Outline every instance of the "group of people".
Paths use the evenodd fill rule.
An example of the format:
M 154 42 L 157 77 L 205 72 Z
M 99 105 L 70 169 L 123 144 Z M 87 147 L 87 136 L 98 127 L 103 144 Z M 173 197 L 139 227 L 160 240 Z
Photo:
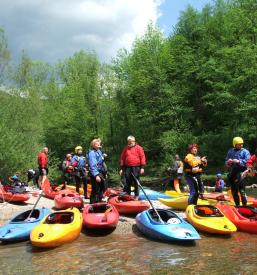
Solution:
M 98 138 L 91 141 L 91 148 L 85 156 L 83 153 L 83 149 L 81 146 L 77 146 L 74 151 L 76 151 L 74 155 L 68 153 L 62 164 L 62 169 L 64 176 L 64 186 L 74 181 L 76 185 L 76 192 L 78 192 L 82 184 L 84 188 L 84 197 L 88 199 L 87 190 L 87 183 L 90 182 L 92 186 L 92 189 L 90 197 L 90 203 L 93 203 L 102 201 L 104 192 L 107 188 L 107 167 L 105 161 L 107 155 L 102 152 L 102 146 L 101 139 Z M 134 184 L 134 194 L 136 198 L 139 194 L 138 185 L 134 183 L 134 176 L 139 179 L 140 175 L 144 174 L 144 167 L 146 163 L 145 153 L 142 147 L 137 144 L 134 136 L 128 136 L 127 143 L 122 152 L 120 158 L 120 174 L 124 179 L 124 186 L 123 191 L 131 195 L 131 188 Z M 38 182 L 39 188 L 45 179 L 48 173 L 48 148 L 46 147 L 38 154 L 39 178 Z
M 101 139 L 93 139 L 91 143 L 91 148 L 85 157 L 83 154 L 83 148 L 80 146 L 75 147 L 75 155 L 67 154 L 62 166 L 66 183 L 70 183 L 74 177 L 76 185 L 76 191 L 79 192 L 79 188 L 83 183 L 85 199 L 87 197 L 87 182 L 89 178 L 92 185 L 92 191 L 90 197 L 90 203 L 99 202 L 103 199 L 103 194 L 107 187 L 107 167 L 105 163 L 105 159 L 106 155 L 102 152 Z M 252 157 L 248 150 L 242 147 L 244 143 L 242 137 L 235 137 L 233 140 L 233 147 L 229 150 L 225 159 L 225 164 L 229 170 L 228 177 L 228 182 L 231 187 L 231 191 L 236 205 L 240 205 L 239 193 L 243 205 L 247 205 L 247 200 L 245 190 L 244 178 L 249 174 L 253 175 L 253 166 L 257 161 L 257 150 Z M 185 178 L 188 185 L 190 193 L 188 201 L 189 204 L 196 204 L 199 197 L 203 197 L 204 189 L 201 176 L 208 163 L 206 156 L 200 157 L 198 153 L 200 147 L 196 144 L 190 144 L 188 147 L 188 153 L 182 162 L 177 154 L 175 158 L 175 165 L 169 169 L 173 174 L 174 187 L 177 192 L 181 192 L 179 187 L 182 175 L 185 174 Z M 130 195 L 132 186 L 134 186 L 134 194 L 137 198 L 139 194 L 138 185 L 134 178 L 139 179 L 140 175 L 144 175 L 144 167 L 146 164 L 146 159 L 143 147 L 137 144 L 134 136 L 128 136 L 127 143 L 122 152 L 120 158 L 120 175 L 123 179 L 124 184 L 123 191 Z M 47 156 L 48 150 L 45 146 L 38 156 L 38 160 L 40 176 L 39 185 L 44 179 L 48 172 L 47 166 L 48 160 Z M 216 190 L 223 190 L 224 184 L 220 173 L 217 174 Z
M 245 205 L 247 204 L 247 199 L 245 191 L 245 177 L 249 174 L 254 175 L 254 164 L 257 164 L 257 149 L 255 154 L 251 156 L 249 151 L 243 147 L 244 142 L 241 137 L 233 137 L 233 147 L 227 153 L 225 160 L 225 164 L 228 169 L 228 175 L 227 179 L 230 186 L 233 198 L 236 205 L 239 206 L 240 202 L 239 193 L 240 195 L 242 204 Z M 190 193 L 188 203 L 191 204 L 197 204 L 198 198 L 203 196 L 204 189 L 203 184 L 201 179 L 201 175 L 205 167 L 207 167 L 207 157 L 200 157 L 198 154 L 198 150 L 199 148 L 197 144 L 191 144 L 188 148 L 188 153 L 185 158 L 184 161 L 185 178 L 189 186 Z M 224 186 L 224 181 L 221 181 L 221 174 L 217 174 L 217 178 L 219 186 L 220 187 Z

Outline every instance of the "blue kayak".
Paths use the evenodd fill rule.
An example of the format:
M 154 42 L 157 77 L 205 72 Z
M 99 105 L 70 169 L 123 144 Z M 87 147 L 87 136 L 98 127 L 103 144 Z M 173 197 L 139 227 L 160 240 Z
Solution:
M 144 190 L 147 196 L 150 200 L 158 200 L 160 198 L 166 199 L 170 199 L 173 198 L 173 197 L 160 192 L 149 189 L 144 188 Z M 147 199 L 142 191 L 142 190 L 139 191 L 139 195 L 138 199 L 141 200 L 145 200 Z
M 179 217 L 176 213 L 170 210 L 162 209 L 157 209 L 158 213 L 161 217 L 164 222 L 165 223 L 161 223 L 158 218 L 158 217 L 153 209 L 149 209 L 140 213 L 136 216 L 136 224 L 139 230 L 146 236 L 150 238 L 155 239 L 162 241 L 192 241 L 201 239 L 198 233 L 193 226 L 186 222 L 183 218 Z
M 29 240 L 31 231 L 35 226 L 39 224 L 42 219 L 47 215 L 51 213 L 51 209 L 47 208 L 34 209 L 32 215 L 28 218 L 31 211 L 32 210 L 28 210 L 17 215 L 6 224 L 1 227 L 0 228 L 0 241 L 5 242 L 9 242 L 22 241 Z

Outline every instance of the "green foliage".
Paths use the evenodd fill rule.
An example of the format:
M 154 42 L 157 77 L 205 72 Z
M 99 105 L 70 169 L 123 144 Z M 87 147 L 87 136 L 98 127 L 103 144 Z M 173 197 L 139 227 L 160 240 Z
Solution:
M 3 177 L 15 172 L 30 168 L 34 165 L 39 148 L 46 144 L 51 150 L 51 178 L 58 176 L 57 165 L 67 152 L 72 152 L 77 145 L 82 145 L 86 151 L 92 138 L 101 137 L 104 142 L 104 149 L 108 156 L 107 163 L 115 182 L 119 180 L 118 171 L 119 156 L 128 136 L 132 134 L 145 149 L 148 160 L 146 171 L 148 175 L 161 175 L 177 153 L 184 159 L 189 143 L 196 142 L 200 144 L 200 154 L 208 156 L 209 167 L 207 172 L 224 171 L 224 159 L 227 151 L 230 147 L 233 136 L 243 136 L 246 145 L 252 152 L 257 146 L 256 136 L 257 124 L 257 77 L 257 4 L 256 0 L 217 0 L 211 5 L 206 5 L 200 12 L 189 6 L 181 15 L 175 28 L 169 37 L 165 38 L 159 29 L 150 24 L 143 36 L 136 39 L 130 51 L 121 49 L 111 64 L 100 64 L 96 54 L 82 51 L 54 66 L 33 61 L 23 51 L 20 61 L 3 80 L 11 87 L 0 92 L 0 97 L 2 105 L 0 127 L 2 135 L 0 142 L 0 172 Z M 4 31 L 0 28 L 0 75 L 6 69 L 10 56 Z

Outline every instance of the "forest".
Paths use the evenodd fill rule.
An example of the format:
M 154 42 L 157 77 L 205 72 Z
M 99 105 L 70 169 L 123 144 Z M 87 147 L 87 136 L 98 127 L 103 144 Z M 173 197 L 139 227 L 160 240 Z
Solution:
M 218 0 L 198 11 L 189 6 L 181 13 L 179 20 L 175 27 L 170 29 L 170 37 L 165 37 L 159 28 L 150 23 L 144 35 L 135 40 L 130 50 L 121 49 L 109 64 L 103 64 L 95 53 L 82 50 L 56 64 L 50 64 L 36 60 L 32 60 L 24 49 L 17 64 L 12 61 L 12 54 L 8 47 L 8 33 L 0 27 L 0 128 L 1 132 L 0 145 L 0 178 L 6 178 L 14 173 L 23 173 L 29 169 L 37 167 L 36 156 L 43 146 L 50 148 L 50 175 L 53 179 L 59 175 L 58 166 L 67 152 L 73 152 L 76 145 L 82 145 L 85 152 L 89 149 L 90 141 L 95 137 L 100 137 L 103 141 L 103 149 L 108 155 L 107 164 L 111 174 L 116 174 L 119 169 L 119 157 L 128 135 L 134 135 L 138 143 L 144 147 L 147 157 L 146 176 L 157 177 L 163 175 L 177 152 L 183 159 L 189 143 L 198 143 L 200 147 L 200 154 L 208 157 L 209 168 L 206 173 L 225 172 L 224 159 L 234 136 L 241 136 L 252 154 L 257 144 L 257 0 Z

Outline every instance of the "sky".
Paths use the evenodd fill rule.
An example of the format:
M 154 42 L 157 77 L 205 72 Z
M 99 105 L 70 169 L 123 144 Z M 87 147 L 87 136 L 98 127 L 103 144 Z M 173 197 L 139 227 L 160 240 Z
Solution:
M 11 51 L 13 61 L 17 62 L 23 49 L 34 60 L 39 60 L 51 63 L 55 63 L 71 56 L 77 51 L 82 49 L 88 51 L 95 51 L 102 62 L 110 62 L 112 58 L 116 56 L 118 50 L 122 48 L 130 49 L 135 38 L 143 34 L 149 22 L 153 22 L 168 36 L 177 22 L 180 14 L 189 4 L 200 11 L 205 4 L 213 2 L 210 0 L 8 0 L 0 0 L 0 28 L 3 28 L 8 40 L 8 46 Z

